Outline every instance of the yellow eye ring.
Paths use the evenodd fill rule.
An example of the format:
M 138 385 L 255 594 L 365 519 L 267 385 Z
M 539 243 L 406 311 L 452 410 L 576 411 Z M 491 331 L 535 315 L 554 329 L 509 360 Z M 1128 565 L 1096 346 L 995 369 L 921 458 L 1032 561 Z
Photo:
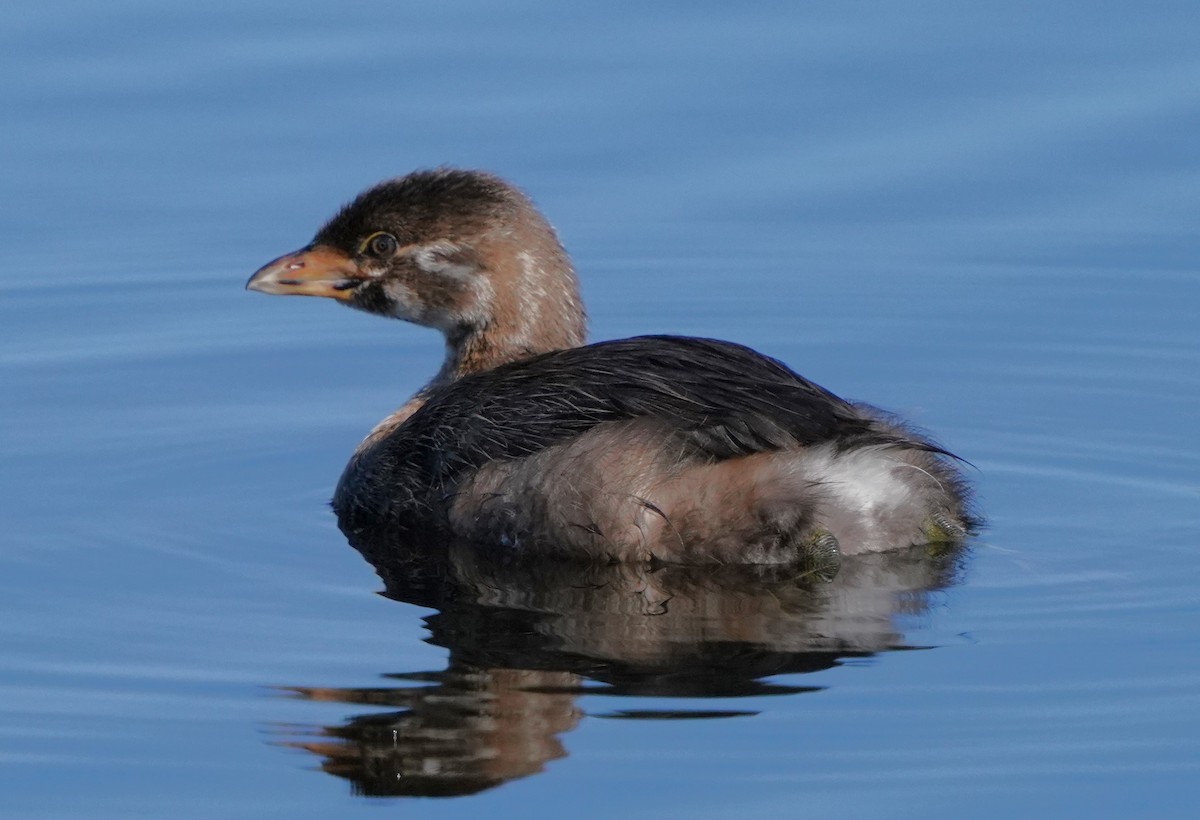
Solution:
M 372 234 L 360 242 L 359 253 L 369 255 L 379 259 L 386 259 L 392 257 L 398 248 L 398 243 L 395 237 L 388 233 L 380 231 Z

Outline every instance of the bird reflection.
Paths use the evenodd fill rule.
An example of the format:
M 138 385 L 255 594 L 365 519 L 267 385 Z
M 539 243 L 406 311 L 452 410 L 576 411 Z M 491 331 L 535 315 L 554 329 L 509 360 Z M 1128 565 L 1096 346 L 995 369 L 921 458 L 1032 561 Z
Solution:
M 374 688 L 285 687 L 292 697 L 372 707 L 338 726 L 279 726 L 280 743 L 319 755 L 323 771 L 349 780 L 355 793 L 372 796 L 447 796 L 471 794 L 542 771 L 546 764 L 567 754 L 560 737 L 575 728 L 583 714 L 576 700 L 583 693 L 676 699 L 669 709 L 618 708 L 592 717 L 627 719 L 713 719 L 756 713 L 745 709 L 689 708 L 689 699 L 799 694 L 822 688 L 777 682 L 773 677 L 818 671 L 883 651 L 909 648 L 894 623 L 897 615 L 922 613 L 931 592 L 954 583 L 962 566 L 963 548 L 922 548 L 845 557 L 833 579 L 797 568 L 732 566 L 700 567 L 529 562 L 484 554 L 477 547 L 450 545 L 434 556 L 413 557 L 411 548 L 360 538 L 351 541 L 376 567 L 388 597 L 437 610 L 425 618 L 432 643 L 450 650 L 445 670 L 384 675 L 392 684 Z

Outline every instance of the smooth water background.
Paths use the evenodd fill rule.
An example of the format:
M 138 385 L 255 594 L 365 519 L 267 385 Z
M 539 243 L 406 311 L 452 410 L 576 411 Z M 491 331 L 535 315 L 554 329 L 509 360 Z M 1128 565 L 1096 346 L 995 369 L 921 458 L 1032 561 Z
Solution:
M 1191 816 L 1200 793 L 1200 276 L 1200 7 L 1193 3 L 583 3 L 102 3 L 18 1 L 5 7 L 0 35 L 0 815 L 7 817 L 348 817 L 383 809 L 422 816 L 731 817 Z M 268 299 L 241 291 L 246 277 L 265 260 L 303 244 L 336 206 L 376 179 L 442 163 L 491 169 L 520 183 L 552 218 L 580 268 L 597 338 L 670 331 L 736 339 L 781 358 L 834 391 L 906 413 L 976 465 L 980 507 L 990 519 L 958 581 L 893 626 L 915 648 L 766 681 L 819 692 L 703 699 L 688 708 L 754 713 L 724 720 L 608 720 L 606 714 L 677 709 L 675 699 L 608 695 L 598 686 L 574 701 L 583 716 L 543 771 L 465 799 L 362 798 L 287 741 L 305 727 L 335 725 L 370 708 L 289 697 L 287 687 L 382 687 L 385 674 L 442 669 L 447 651 L 425 642 L 424 609 L 373 595 L 379 581 L 339 535 L 324 503 L 349 451 L 371 425 L 422 383 L 441 360 L 433 332 L 354 314 L 318 300 Z

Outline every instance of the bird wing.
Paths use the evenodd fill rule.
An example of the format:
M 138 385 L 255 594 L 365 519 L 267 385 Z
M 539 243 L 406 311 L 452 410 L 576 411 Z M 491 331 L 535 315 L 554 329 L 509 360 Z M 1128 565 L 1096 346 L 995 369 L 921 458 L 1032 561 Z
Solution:
M 493 461 L 525 457 L 579 435 L 601 423 L 643 418 L 664 420 L 694 456 L 713 461 L 754 453 L 831 441 L 844 445 L 896 442 L 895 429 L 882 426 L 855 406 L 793 372 L 780 362 L 734 343 L 689 337 L 645 336 L 557 351 L 466 376 L 429 394 L 427 403 L 404 424 L 403 452 L 390 452 L 384 460 L 423 473 L 432 484 L 444 486 L 463 472 Z

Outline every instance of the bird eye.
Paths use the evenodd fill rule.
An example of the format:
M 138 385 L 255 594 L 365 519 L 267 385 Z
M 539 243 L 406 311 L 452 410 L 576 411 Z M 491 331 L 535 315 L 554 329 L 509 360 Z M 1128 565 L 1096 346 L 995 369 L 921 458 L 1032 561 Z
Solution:
M 390 234 L 383 232 L 379 232 L 372 235 L 364 242 L 363 247 L 365 252 L 377 258 L 384 259 L 391 257 L 399 247 L 396 238 Z

